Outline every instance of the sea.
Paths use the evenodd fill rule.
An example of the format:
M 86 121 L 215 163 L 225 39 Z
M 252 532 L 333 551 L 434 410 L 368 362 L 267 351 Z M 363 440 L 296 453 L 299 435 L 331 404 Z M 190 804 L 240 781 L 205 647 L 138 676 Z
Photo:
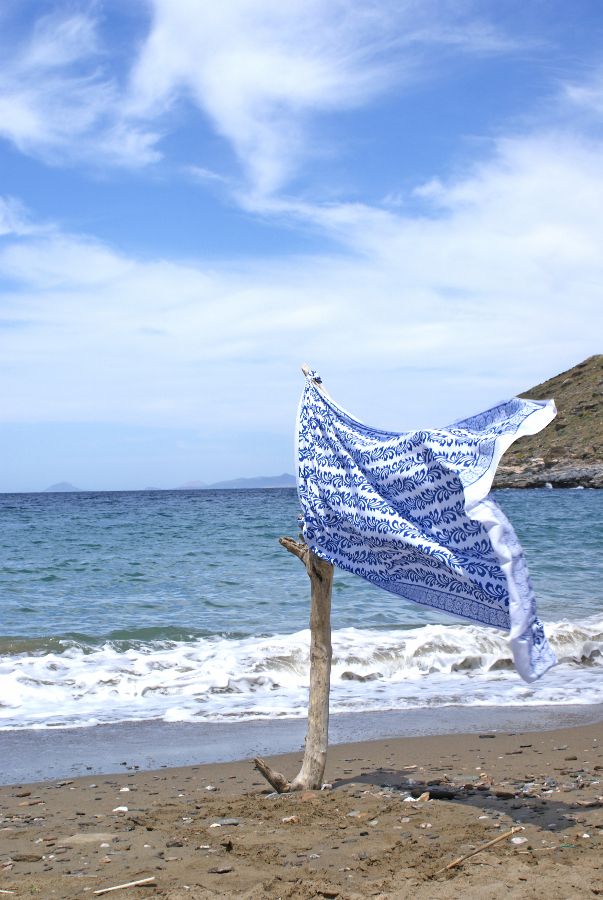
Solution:
M 307 709 L 309 670 L 309 582 L 302 564 L 277 543 L 281 535 L 297 536 L 299 507 L 295 489 L 0 494 L 0 730 L 61 729 L 124 722 L 218 723 L 304 718 Z M 515 674 L 505 632 L 468 623 L 388 594 L 347 573 L 336 570 L 333 592 L 333 655 L 331 709 L 333 713 L 430 709 L 444 707 L 571 706 L 601 703 L 603 684 L 603 491 L 577 490 L 501 490 L 494 496 L 513 523 L 524 548 L 546 631 L 560 662 L 537 683 L 528 685 Z

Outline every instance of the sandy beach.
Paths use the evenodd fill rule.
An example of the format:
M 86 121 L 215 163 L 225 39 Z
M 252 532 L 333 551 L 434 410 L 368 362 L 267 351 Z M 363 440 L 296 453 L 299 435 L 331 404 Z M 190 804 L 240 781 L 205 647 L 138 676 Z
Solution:
M 495 732 L 399 738 L 336 745 L 330 749 L 327 778 L 332 787 L 320 792 L 274 796 L 249 760 L 13 785 L 0 788 L 0 896 L 78 898 L 128 882 L 151 879 L 144 884 L 111 892 L 106 896 L 182 898 L 236 897 L 249 898 L 406 898 L 590 897 L 603 893 L 603 725 L 593 724 L 547 731 Z M 300 752 L 270 759 L 277 769 L 294 775 L 300 760 Z M 443 867 L 500 836 L 504 838 L 447 871 Z

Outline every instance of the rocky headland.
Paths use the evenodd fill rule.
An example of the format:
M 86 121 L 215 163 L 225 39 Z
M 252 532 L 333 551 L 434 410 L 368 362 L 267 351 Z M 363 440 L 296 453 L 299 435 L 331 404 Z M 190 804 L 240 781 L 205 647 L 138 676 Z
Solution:
M 559 413 L 554 421 L 540 433 L 519 440 L 505 453 L 497 472 L 493 488 L 566 487 L 603 488 L 603 355 L 595 355 L 568 370 L 525 392 L 521 396 L 538 400 L 554 398 Z

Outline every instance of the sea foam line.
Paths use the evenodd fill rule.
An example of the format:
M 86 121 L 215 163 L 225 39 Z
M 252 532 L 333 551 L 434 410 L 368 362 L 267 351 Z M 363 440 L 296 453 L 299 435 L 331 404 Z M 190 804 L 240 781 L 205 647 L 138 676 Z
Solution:
M 190 642 L 151 642 L 123 649 L 111 642 L 92 648 L 67 641 L 62 652 L 24 653 L 0 657 L 0 728 L 63 727 L 106 722 L 161 718 L 167 721 L 221 721 L 306 715 L 309 666 L 309 630 L 258 638 L 200 638 Z M 565 621 L 549 624 L 546 630 L 561 663 L 540 681 L 528 687 L 515 673 L 507 640 L 501 631 L 472 625 L 428 625 L 414 629 L 388 631 L 348 628 L 333 632 L 331 712 L 466 705 L 599 703 L 603 671 L 603 616 L 594 616 L 580 622 Z

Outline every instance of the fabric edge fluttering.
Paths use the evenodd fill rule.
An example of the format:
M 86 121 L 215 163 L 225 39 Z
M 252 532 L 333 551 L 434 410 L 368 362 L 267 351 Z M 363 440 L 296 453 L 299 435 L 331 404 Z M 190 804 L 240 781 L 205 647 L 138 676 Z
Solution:
M 509 611 L 510 621 L 509 642 L 513 658 L 518 674 L 528 683 L 536 680 L 557 663 L 557 657 L 547 641 L 542 624 L 536 615 L 536 600 L 521 547 L 511 523 L 494 500 L 485 498 L 470 508 L 470 518 L 483 523 L 506 580 L 509 597 Z
M 557 410 L 553 399 L 544 401 L 531 401 L 535 406 L 534 412 L 527 416 L 515 432 L 500 436 L 497 440 L 489 467 L 475 482 L 465 487 L 465 508 L 468 512 L 473 505 L 486 497 L 491 489 L 498 466 L 503 455 L 515 441 L 522 437 L 536 434 L 545 428 L 557 416 Z
M 535 434 L 545 428 L 557 414 L 554 400 L 530 401 L 535 407 L 534 412 L 527 416 L 514 433 L 498 436 L 489 467 L 474 483 L 465 487 L 465 510 L 468 516 L 484 525 L 493 549 L 506 580 L 509 596 L 510 623 L 509 642 L 517 672 L 528 683 L 536 680 L 557 663 L 557 659 L 545 636 L 542 624 L 536 615 L 536 603 L 522 550 L 512 525 L 495 502 L 488 497 L 498 465 L 505 451 L 520 437 Z M 295 449 L 297 494 L 302 488 L 299 458 L 301 416 L 308 389 L 316 391 L 326 405 L 360 425 L 364 425 L 324 393 L 313 381 L 314 371 L 306 376 L 306 384 L 298 405 L 296 420 Z M 305 536 L 305 522 L 302 521 L 302 531 L 314 553 L 334 565 L 339 564 Z
M 502 436 L 497 440 L 490 467 L 476 482 L 467 486 L 465 490 L 465 510 L 471 518 L 481 522 L 485 528 L 506 580 L 509 596 L 511 628 L 509 634 L 509 641 L 515 665 L 519 675 L 527 682 L 534 682 L 557 663 L 557 658 L 545 637 L 542 624 L 536 615 L 536 604 L 524 557 L 513 527 L 498 505 L 488 497 L 500 460 L 508 448 L 520 437 L 536 434 L 542 430 L 555 418 L 557 411 L 554 400 L 531 401 L 539 406 L 525 419 L 516 432 Z

